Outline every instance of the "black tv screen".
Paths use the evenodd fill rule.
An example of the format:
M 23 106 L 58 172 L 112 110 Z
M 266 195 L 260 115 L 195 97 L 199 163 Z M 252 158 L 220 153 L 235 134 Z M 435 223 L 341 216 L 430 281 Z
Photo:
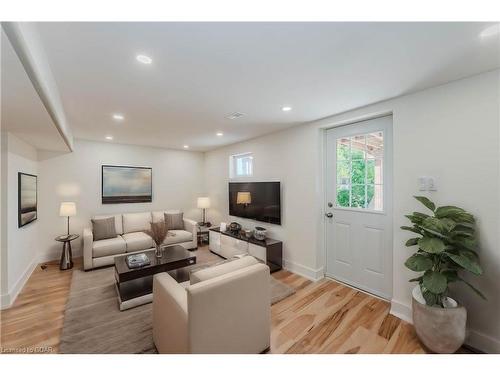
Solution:
M 281 225 L 280 183 L 281 182 L 229 182 L 229 215 L 275 224 Z

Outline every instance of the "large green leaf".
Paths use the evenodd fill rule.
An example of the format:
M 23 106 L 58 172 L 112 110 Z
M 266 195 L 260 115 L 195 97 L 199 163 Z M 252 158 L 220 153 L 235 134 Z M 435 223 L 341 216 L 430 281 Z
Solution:
M 438 296 L 428 290 L 424 290 L 423 292 L 422 290 L 422 296 L 423 296 L 425 300 L 427 305 L 431 306 L 436 305 L 438 300 Z
M 419 238 L 418 237 L 416 238 L 410 238 L 405 244 L 405 246 L 409 247 L 412 246 L 419 244 L 418 243 Z
M 421 234 L 421 230 L 416 227 L 403 226 L 399 227 L 403 230 L 405 230 L 410 231 L 414 233 Z
M 421 272 L 426 271 L 432 268 L 433 264 L 432 260 L 429 258 L 423 255 L 419 254 L 414 254 L 406 260 L 405 265 L 408 268 L 413 271 L 417 272 Z
M 414 214 L 408 215 L 404 215 L 414 224 L 422 224 L 422 223 L 425 219 L 429 217 L 429 215 L 427 215 L 417 212 L 412 213 Z
M 414 198 L 418 200 L 420 202 L 426 207 L 430 210 L 434 212 L 435 208 L 435 204 L 426 197 L 422 196 L 414 196 Z
M 447 218 L 441 218 L 443 219 L 439 219 L 443 227 L 447 232 L 451 232 L 456 226 L 456 222 L 454 220 Z
M 444 270 L 440 272 L 447 278 L 447 282 L 449 283 L 457 281 L 459 279 L 457 271 L 455 270 L 449 269 L 451 270 Z
M 447 280 L 446 276 L 437 271 L 429 271 L 431 270 L 425 272 L 423 276 L 423 284 L 427 290 L 435 294 L 440 294 L 444 292 L 447 288 Z
M 422 237 L 418 242 L 419 248 L 425 252 L 435 254 L 440 253 L 444 251 L 446 246 L 444 242 L 441 239 L 428 237 Z
M 473 236 L 475 232 L 475 230 L 473 226 L 461 224 L 457 224 L 454 229 L 454 233 L 467 233 L 468 236 Z
M 438 207 L 435 211 L 435 216 L 438 218 L 449 218 L 453 220 L 458 223 L 474 223 L 474 219 L 473 215 L 458 207 L 452 206 L 444 206 L 442 207 Z
M 454 262 L 468 271 L 476 275 L 480 275 L 484 272 L 481 267 L 477 261 L 472 253 L 467 251 L 459 250 L 457 255 L 450 252 L 445 252 L 446 255 Z
M 438 207 L 435 211 L 435 216 L 438 218 L 442 218 L 447 217 L 451 218 L 454 216 L 465 212 L 464 210 L 458 207 L 454 206 L 441 206 L 443 207 Z

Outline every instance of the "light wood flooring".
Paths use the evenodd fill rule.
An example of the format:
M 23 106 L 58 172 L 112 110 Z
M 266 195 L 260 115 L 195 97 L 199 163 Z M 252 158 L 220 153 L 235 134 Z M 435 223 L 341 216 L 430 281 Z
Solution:
M 389 314 L 389 303 L 330 280 L 325 279 L 314 283 L 298 275 L 284 270 L 272 274 L 276 278 L 298 290 L 295 294 L 272 306 L 272 314 L 271 353 L 421 353 L 425 352 L 419 343 L 412 326 Z M 72 271 L 59 271 L 57 262 L 51 262 L 44 270 L 39 266 L 33 273 L 12 307 L 1 312 L 1 347 L 3 352 L 29 352 L 36 348 L 41 348 L 53 353 L 58 351 L 64 316 L 64 309 L 69 293 Z M 198 250 L 200 256 L 209 250 L 204 246 Z M 82 267 L 81 258 L 75 260 L 75 267 Z

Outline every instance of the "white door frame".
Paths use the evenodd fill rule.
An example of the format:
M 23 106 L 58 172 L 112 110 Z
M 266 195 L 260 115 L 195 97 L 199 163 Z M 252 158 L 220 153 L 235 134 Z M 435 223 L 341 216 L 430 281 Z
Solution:
M 340 120 L 320 126 L 319 130 L 319 139 L 320 153 L 319 168 L 320 172 L 318 196 L 319 200 L 319 207 L 318 220 L 321 223 L 320 228 L 320 245 L 322 260 L 323 277 L 331 278 L 326 275 L 328 246 L 327 237 L 327 222 L 325 218 L 327 199 L 327 190 L 325 184 L 327 173 L 327 131 L 334 128 L 351 125 L 357 123 L 382 117 L 391 116 L 393 117 L 392 127 L 394 124 L 394 114 L 392 109 L 373 112 Z M 391 207 L 392 223 L 391 232 L 392 254 L 394 260 L 394 254 L 393 231 L 394 223 L 394 187 L 391 195 Z M 393 171 L 394 169 L 394 131 L 392 131 L 392 147 Z M 391 277 L 394 281 L 394 264 L 392 264 Z M 394 174 L 393 172 L 392 185 L 394 186 Z M 393 292 L 393 286 L 391 289 L 391 300 Z

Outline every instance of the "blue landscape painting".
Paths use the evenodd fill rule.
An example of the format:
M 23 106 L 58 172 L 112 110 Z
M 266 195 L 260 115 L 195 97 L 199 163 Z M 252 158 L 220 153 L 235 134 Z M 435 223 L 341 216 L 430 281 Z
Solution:
M 119 203 L 140 203 L 152 201 L 152 169 L 145 167 L 104 166 L 102 166 L 102 204 Z

